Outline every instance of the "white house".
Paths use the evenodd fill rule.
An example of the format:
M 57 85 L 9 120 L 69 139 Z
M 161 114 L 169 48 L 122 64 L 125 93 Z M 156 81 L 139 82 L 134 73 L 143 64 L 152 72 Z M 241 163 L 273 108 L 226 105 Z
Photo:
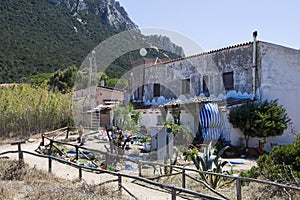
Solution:
M 164 104 L 178 98 L 182 98 L 191 99 L 195 97 L 209 97 L 217 99 L 222 99 L 226 105 L 221 109 L 224 117 L 224 137 L 234 145 L 239 145 L 244 135 L 239 130 L 232 128 L 228 121 L 227 116 L 231 106 L 242 102 L 246 100 L 263 100 L 267 99 L 272 100 L 278 99 L 279 104 L 283 105 L 287 108 L 288 116 L 292 119 L 293 125 L 280 137 L 267 138 L 266 150 L 270 149 L 270 143 L 285 144 L 291 143 L 300 130 L 300 108 L 298 104 L 298 100 L 300 96 L 300 51 L 275 44 L 256 40 L 256 34 L 254 31 L 254 38 L 253 42 L 249 42 L 187 57 L 143 67 L 137 70 L 132 72 L 131 83 L 140 83 L 136 85 L 132 84 L 127 93 L 133 101 L 142 101 L 144 106 L 151 107 Z M 254 138 L 249 141 L 249 146 L 258 146 L 257 138 Z M 182 121 L 192 122 L 189 117 L 182 115 Z M 155 117 L 152 116 L 151 123 L 154 123 Z M 156 115 L 160 115 L 156 110 Z M 160 118 L 156 116 L 156 121 Z M 195 131 L 195 125 L 193 124 L 193 128 Z

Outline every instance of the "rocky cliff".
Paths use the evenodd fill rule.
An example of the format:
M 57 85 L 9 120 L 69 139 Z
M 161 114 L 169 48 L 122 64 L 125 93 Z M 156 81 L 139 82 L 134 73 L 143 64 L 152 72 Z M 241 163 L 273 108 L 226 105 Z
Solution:
M 80 20 L 80 16 L 83 16 L 89 13 L 92 13 L 96 15 L 102 23 L 106 24 L 118 30 L 131 29 L 139 27 L 133 22 L 132 22 L 124 8 L 122 7 L 118 1 L 112 0 L 102 0 L 97 2 L 99 3 L 95 3 L 95 1 L 85 0 L 46 0 L 49 2 L 58 6 L 63 6 L 67 8 L 72 12 L 74 17 L 76 17 Z

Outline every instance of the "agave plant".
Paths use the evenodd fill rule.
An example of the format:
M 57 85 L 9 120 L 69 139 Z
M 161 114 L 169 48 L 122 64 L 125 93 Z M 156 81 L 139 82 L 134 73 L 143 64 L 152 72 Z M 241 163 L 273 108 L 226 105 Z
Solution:
M 164 163 L 164 164 L 168 164 L 172 166 L 165 166 L 163 167 L 164 171 L 165 176 L 166 175 L 168 174 L 172 174 L 173 170 L 173 165 L 174 167 L 177 163 L 178 159 L 178 153 L 177 150 L 175 156 L 172 160 L 172 158 L 167 159 L 167 157 L 165 158 Z M 160 173 L 163 174 L 162 168 L 161 170 L 160 168 Z
M 207 184 L 214 189 L 215 189 L 222 186 L 223 185 L 229 183 L 225 181 L 222 185 L 222 178 L 223 177 L 214 175 L 202 173 L 203 172 L 211 172 L 225 174 L 230 174 L 231 172 L 225 171 L 224 172 L 223 167 L 228 164 L 230 165 L 231 164 L 227 161 L 220 161 L 219 159 L 222 155 L 229 147 L 230 146 L 227 146 L 223 148 L 219 151 L 217 155 L 214 154 L 215 150 L 214 146 L 213 148 L 211 141 L 208 146 L 204 148 L 204 150 L 203 154 L 199 153 L 197 149 L 189 150 L 187 151 L 185 159 L 192 160 L 196 168 L 200 171 L 199 174 L 202 180 L 203 181 Z

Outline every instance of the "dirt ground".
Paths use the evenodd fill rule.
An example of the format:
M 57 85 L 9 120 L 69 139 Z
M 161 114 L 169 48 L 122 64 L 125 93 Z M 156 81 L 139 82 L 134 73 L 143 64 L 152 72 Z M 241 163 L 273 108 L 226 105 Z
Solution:
M 134 183 L 132 183 L 132 179 L 127 178 L 123 178 L 122 183 L 125 187 L 127 189 L 139 199 L 148 200 L 155 199 L 171 199 L 171 194 L 167 192 L 161 190 L 157 191 L 150 188 L 141 186 Z M 66 179 L 73 180 L 78 179 L 78 169 L 72 167 L 58 162 L 52 162 L 52 173 L 58 176 Z M 107 174 L 97 174 L 83 171 L 82 178 L 83 176 L 83 180 L 90 184 L 98 184 L 110 180 L 118 178 Z M 43 158 L 39 158 L 25 153 L 24 158 L 25 162 L 34 167 L 48 171 L 48 161 Z M 244 159 L 240 158 L 233 159 L 225 159 L 229 161 L 242 164 L 233 164 L 232 166 L 234 170 L 245 170 L 249 169 L 256 164 L 255 160 Z M 105 151 L 104 145 L 109 145 L 108 142 L 100 141 L 93 136 L 89 137 L 84 146 L 88 148 L 101 150 Z M 41 141 L 40 137 L 33 139 L 29 140 L 24 144 L 22 144 L 22 150 L 25 150 L 33 152 L 38 146 Z M 11 150 L 16 150 L 19 148 L 15 145 L 6 144 L 0 146 L 0 153 Z M 130 170 L 122 170 L 121 172 L 139 176 L 138 175 L 138 167 L 133 165 L 133 168 Z M 125 153 L 128 154 L 136 155 L 140 146 L 136 145 L 130 145 L 131 150 Z M 7 156 L 11 159 L 17 159 L 19 154 L 8 154 Z M 117 187 L 117 182 L 115 182 L 113 187 Z M 142 159 L 142 157 L 148 155 L 140 155 Z M 178 200 L 183 198 L 177 197 Z M 123 194 L 127 194 L 124 190 Z

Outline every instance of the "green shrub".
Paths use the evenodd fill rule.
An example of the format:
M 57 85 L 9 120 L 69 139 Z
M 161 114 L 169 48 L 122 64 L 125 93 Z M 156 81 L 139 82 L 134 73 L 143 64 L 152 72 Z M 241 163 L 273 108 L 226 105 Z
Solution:
M 299 185 L 298 180 L 300 176 L 300 136 L 298 136 L 296 141 L 290 145 L 284 146 L 275 146 L 269 154 L 265 154 L 259 157 L 257 161 L 257 167 L 252 167 L 249 171 L 240 173 L 244 177 L 256 178 L 260 176 L 265 179 L 278 182 L 280 183 L 289 184 Z
M 246 147 L 248 147 L 248 142 L 250 137 L 258 137 L 263 138 L 282 135 L 284 131 L 288 126 L 290 119 L 287 115 L 286 110 L 282 105 L 278 105 L 278 100 L 270 101 L 266 100 L 262 102 L 249 102 L 238 107 L 233 108 L 230 112 L 229 117 L 229 121 L 233 126 L 234 128 L 238 128 L 244 133 L 246 143 Z

